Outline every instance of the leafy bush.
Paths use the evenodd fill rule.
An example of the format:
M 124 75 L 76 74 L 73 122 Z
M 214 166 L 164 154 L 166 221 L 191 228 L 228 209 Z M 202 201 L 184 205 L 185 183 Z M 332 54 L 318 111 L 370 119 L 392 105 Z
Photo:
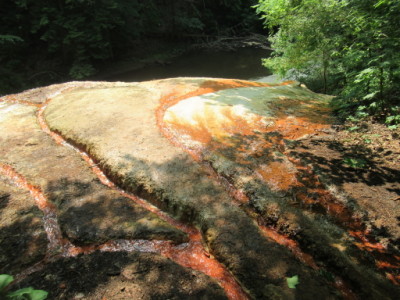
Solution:
M 367 162 L 363 159 L 351 157 L 345 157 L 343 160 L 343 162 L 344 164 L 349 166 L 353 168 L 365 168 L 367 164 Z
M 42 290 L 36 290 L 31 287 L 20 289 L 12 292 L 8 292 L 8 287 L 14 279 L 12 276 L 5 274 L 1 274 L 0 277 L 0 295 L 1 299 L 12 300 L 43 300 L 47 298 L 48 293 Z
M 298 80 L 311 83 L 310 87 L 323 92 L 333 94 L 337 96 L 334 101 L 335 106 L 341 116 L 346 117 L 354 115 L 358 118 L 365 116 L 374 116 L 393 126 L 399 123 L 400 114 L 398 108 L 393 111 L 389 108 L 400 102 L 400 39 L 400 0 L 345 0 L 341 1 L 333 0 L 260 0 L 256 7 L 267 25 L 273 33 L 270 38 L 274 52 L 272 56 L 264 61 L 265 65 L 283 76 L 290 74 Z

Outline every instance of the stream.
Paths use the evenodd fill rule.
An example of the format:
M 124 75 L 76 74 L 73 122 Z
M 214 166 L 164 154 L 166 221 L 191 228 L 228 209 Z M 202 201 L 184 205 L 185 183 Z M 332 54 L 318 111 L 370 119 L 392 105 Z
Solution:
M 127 82 L 142 81 L 179 77 L 209 77 L 222 78 L 249 79 L 256 79 L 268 76 L 272 74 L 269 70 L 262 66 L 261 60 L 269 56 L 270 51 L 264 49 L 250 48 L 239 48 L 234 51 L 193 51 L 175 58 L 164 64 L 159 63 L 147 66 L 140 69 L 125 72 L 110 76 L 106 76 L 102 79 L 109 81 L 123 81 Z

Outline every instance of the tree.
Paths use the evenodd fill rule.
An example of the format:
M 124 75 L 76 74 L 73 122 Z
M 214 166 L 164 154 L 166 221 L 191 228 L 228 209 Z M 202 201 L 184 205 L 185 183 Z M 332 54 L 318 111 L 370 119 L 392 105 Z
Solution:
M 7 93 L 57 81 L 86 78 L 94 73 L 102 65 L 115 59 L 126 58 L 130 52 L 147 53 L 146 42 L 157 39 L 161 43 L 165 40 L 171 41 L 190 39 L 194 36 L 242 35 L 252 31 L 258 20 L 251 7 L 258 0 L 148 0 L 144 1 L 136 0 L 7 0 L 2 2 L 0 13 L 0 85 L 0 94 Z
M 378 116 L 386 116 L 386 123 L 400 123 L 400 106 L 392 105 L 400 99 L 399 86 L 400 58 L 399 43 L 400 29 L 397 25 L 400 21 L 400 1 L 389 0 L 260 0 L 257 9 L 268 27 L 274 31 L 270 38 L 272 46 L 275 50 L 272 57 L 264 61 L 265 65 L 284 76 L 290 74 L 300 80 L 309 83 L 315 89 L 337 95 L 336 103 L 342 111 L 351 112 L 360 116 L 371 114 Z

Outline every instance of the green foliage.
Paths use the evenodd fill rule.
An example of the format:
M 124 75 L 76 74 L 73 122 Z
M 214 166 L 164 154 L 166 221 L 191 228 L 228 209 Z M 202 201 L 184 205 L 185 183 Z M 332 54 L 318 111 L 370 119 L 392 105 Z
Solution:
M 400 106 L 393 106 L 389 108 L 390 114 L 386 117 L 385 122 L 388 126 L 391 129 L 395 129 L 399 127 L 400 125 Z
M 193 36 L 224 35 L 242 35 L 258 29 L 259 20 L 251 7 L 258 0 L 234 0 L 230 1 L 200 0 L 175 1 L 153 0 L 142 1 L 135 0 L 15 0 L 13 1 L 3 1 L 0 12 L 0 66 L 0 94 L 26 88 L 41 83 L 36 74 L 62 74 L 57 78 L 49 77 L 47 81 L 77 79 L 82 79 L 95 73 L 97 68 L 108 61 L 124 57 L 142 47 L 149 39 L 189 39 Z
M 274 52 L 271 58 L 264 60 L 264 65 L 271 69 L 282 76 L 289 75 L 298 79 L 304 78 L 313 79 L 315 78 L 323 82 L 323 89 L 327 91 L 328 79 L 328 71 L 331 67 L 331 60 L 337 53 L 337 48 L 340 43 L 342 29 L 340 25 L 345 17 L 338 9 L 339 3 L 335 0 L 328 0 L 324 1 L 314 0 L 294 1 L 278 0 L 280 1 L 268 0 L 263 0 L 257 8 L 258 13 L 263 13 L 263 17 L 267 25 L 272 28 L 279 26 L 277 30 L 270 38 Z
M 22 41 L 24 40 L 20 38 L 20 37 L 12 35 L 0 35 L 0 45 L 8 43 L 24 42 Z
M 5 274 L 0 274 L 0 292 L 1 292 L 14 280 L 12 276 Z
M 349 166 L 353 168 L 365 168 L 367 164 L 367 162 L 363 159 L 351 157 L 345 157 L 343 160 L 343 162 L 344 164 Z
M 400 29 L 400 2 L 396 0 L 345 0 L 341 1 L 333 0 L 259 0 L 257 10 L 269 28 L 275 29 L 270 39 L 275 50 L 272 57 L 264 61 L 265 65 L 283 76 L 290 76 L 304 82 L 315 90 L 333 94 L 337 96 L 334 102 L 335 107 L 342 116 L 356 115 L 356 118 L 371 115 L 381 118 L 389 124 L 398 122 L 398 110 L 394 113 L 390 108 L 400 100 Z
M 296 275 L 292 277 L 288 277 L 286 278 L 288 286 L 291 289 L 295 289 L 297 284 L 299 284 L 299 280 L 298 275 Z
M 88 77 L 91 75 L 95 74 L 96 70 L 95 69 L 91 64 L 83 62 L 79 62 L 73 64 L 69 72 L 69 76 L 70 74 L 71 78 L 78 79 L 83 79 Z
M 14 279 L 13 277 L 7 274 L 1 274 L 0 277 L 0 293 L 1 299 L 12 300 L 43 300 L 47 298 L 48 293 L 42 290 L 36 290 L 31 287 L 20 289 L 16 291 L 11 292 L 7 292 L 7 289 L 9 285 Z

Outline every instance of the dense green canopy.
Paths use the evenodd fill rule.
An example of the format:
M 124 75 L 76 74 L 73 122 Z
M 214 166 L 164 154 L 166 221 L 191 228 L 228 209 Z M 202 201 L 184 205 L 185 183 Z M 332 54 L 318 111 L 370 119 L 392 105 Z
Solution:
M 259 21 L 252 7 L 257 0 L 149 0 L 143 1 L 135 0 L 7 0 L 2 2 L 0 14 L 0 94 L 48 82 L 84 78 L 94 73 L 96 67 L 107 61 L 114 60 L 143 46 L 148 39 L 159 39 L 177 41 L 187 40 L 199 36 L 244 35 L 258 26 Z
M 307 83 L 312 87 L 338 96 L 336 103 L 343 113 L 354 112 L 358 118 L 372 114 L 380 117 L 385 116 L 388 125 L 400 124 L 400 2 L 395 0 L 260 0 L 257 9 L 268 27 L 275 31 L 270 38 L 275 51 L 273 57 L 265 60 L 264 64 L 284 76 L 293 76 Z

